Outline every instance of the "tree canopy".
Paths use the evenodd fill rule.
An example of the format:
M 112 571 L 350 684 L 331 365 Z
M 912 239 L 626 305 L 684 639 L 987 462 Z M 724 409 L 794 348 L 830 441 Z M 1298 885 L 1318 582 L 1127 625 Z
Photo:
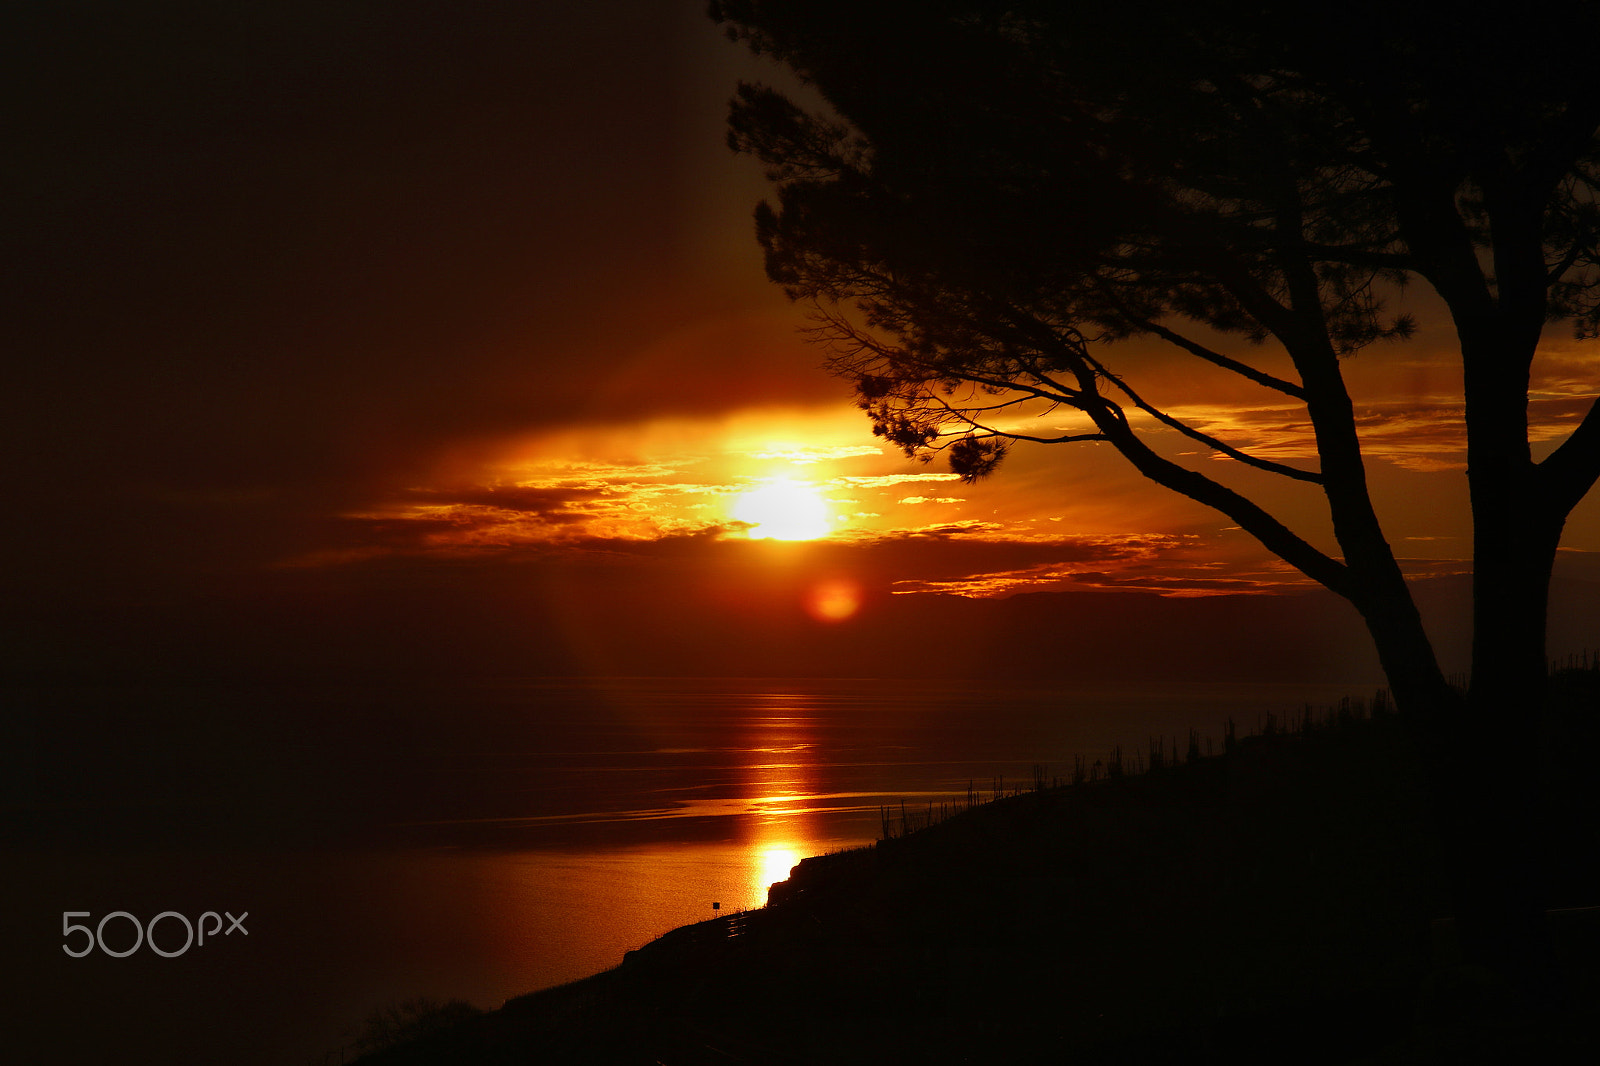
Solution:
M 1600 99 L 1578 51 L 1599 18 L 1585 9 L 1558 27 L 1516 21 L 1476 8 L 1453 13 L 1223 3 L 1207 5 L 941 2 L 868 6 L 729 0 L 712 6 L 734 37 L 792 67 L 829 105 L 811 112 L 770 87 L 741 85 L 730 121 L 730 143 L 764 161 L 778 197 L 757 209 L 757 228 L 772 279 L 822 310 L 817 336 L 832 349 L 834 368 L 853 379 L 878 432 L 913 455 L 947 449 L 955 470 L 970 479 L 992 472 L 1014 439 L 1110 442 L 1150 478 L 1222 511 L 1288 561 L 1372 615 L 1404 600 L 1367 491 L 1361 448 L 1339 360 L 1375 342 L 1408 338 L 1413 322 L 1385 310 L 1385 289 L 1421 278 L 1441 295 L 1461 337 L 1475 504 L 1510 491 L 1558 523 L 1600 473 L 1600 419 L 1593 412 L 1563 448 L 1538 465 L 1529 458 L 1526 392 L 1533 350 L 1547 321 L 1566 320 L 1591 337 L 1600 325 L 1596 127 Z M 1309 470 L 1252 455 L 1152 406 L 1100 343 L 1146 334 L 1303 404 L 1322 462 Z M 1165 459 L 1147 446 L 1136 411 L 1243 463 L 1323 487 L 1343 558 L 1329 556 L 1214 479 Z M 995 426 L 996 413 L 1033 399 L 1086 415 L 1084 431 L 1031 439 Z M 1271 340 L 1291 356 L 1296 380 L 1254 367 L 1248 343 Z M 1238 352 L 1212 342 L 1217 333 L 1247 341 Z
M 1486 772 L 1485 717 L 1522 705 L 1537 713 L 1545 672 L 1544 625 L 1551 568 L 1567 515 L 1600 476 L 1600 413 L 1595 409 L 1541 462 L 1531 458 L 1528 389 L 1537 343 L 1553 322 L 1590 339 L 1600 335 L 1600 92 L 1586 51 L 1600 30 L 1600 9 L 1584 4 L 1535 13 L 1500 5 L 1279 5 L 1231 0 L 1210 3 L 923 0 L 858 5 L 826 0 L 715 0 L 710 11 L 733 38 L 789 67 L 807 86 L 804 95 L 742 84 L 730 112 L 729 143 L 763 161 L 776 194 L 755 213 L 770 278 L 817 309 L 816 337 L 856 388 L 877 432 L 915 456 L 943 451 L 966 479 L 991 474 L 1015 441 L 1111 445 L 1148 478 L 1222 512 L 1299 570 L 1350 600 L 1366 619 L 1400 706 L 1429 740 L 1445 793 Z M 1445 305 L 1459 343 L 1474 537 L 1474 654 L 1467 698 L 1447 684 L 1373 504 L 1343 361 L 1370 345 L 1410 338 L 1415 324 L 1385 303 L 1404 284 L 1428 285 Z M 1304 467 L 1253 454 L 1149 403 L 1115 341 L 1150 337 L 1303 406 L 1319 462 Z M 1149 434 L 1165 427 L 1239 462 L 1322 490 L 1338 547 L 1328 553 L 1219 480 L 1157 452 Z M 1031 404 L 1077 413 L 1069 431 L 1020 433 L 1008 415 Z M 1263 370 L 1259 344 L 1280 348 L 1294 373 Z

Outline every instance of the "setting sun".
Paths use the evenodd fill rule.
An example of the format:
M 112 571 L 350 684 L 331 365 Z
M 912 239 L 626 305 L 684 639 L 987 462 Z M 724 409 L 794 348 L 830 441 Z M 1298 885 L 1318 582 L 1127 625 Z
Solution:
M 752 524 L 746 535 L 752 539 L 805 540 L 826 536 L 831 529 L 829 510 L 821 495 L 808 484 L 786 480 L 770 482 L 739 496 L 732 507 L 733 518 Z

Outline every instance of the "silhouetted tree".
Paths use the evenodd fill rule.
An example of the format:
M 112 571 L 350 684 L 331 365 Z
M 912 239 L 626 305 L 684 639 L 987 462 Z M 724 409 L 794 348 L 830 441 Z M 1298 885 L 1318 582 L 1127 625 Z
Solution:
M 1282 4 L 1249 3 L 717 0 L 710 9 L 732 36 L 801 76 L 810 106 L 763 86 L 740 85 L 730 118 L 730 144 L 763 160 L 777 196 L 756 211 L 769 277 L 817 309 L 816 338 L 855 385 L 877 432 L 915 456 L 943 450 L 964 479 L 989 475 L 1015 441 L 1109 445 L 1151 480 L 1219 511 L 1299 570 L 1350 601 L 1367 622 L 1400 709 L 1426 746 L 1458 877 L 1458 919 L 1479 958 L 1530 982 L 1542 972 L 1542 914 L 1525 842 L 1534 788 L 1529 760 L 1506 759 L 1496 745 L 1509 717 L 1534 732 L 1544 703 L 1547 589 L 1565 518 L 1600 475 L 1600 415 L 1595 412 L 1539 463 L 1529 449 L 1529 369 L 1545 324 L 1564 320 L 1588 338 L 1600 331 L 1596 136 L 1600 98 L 1588 52 L 1600 26 L 1593 4 L 1522 13 L 1498 5 Z M 1419 280 L 1439 295 L 1459 338 L 1474 544 L 1474 641 L 1469 691 L 1448 685 L 1373 505 L 1342 361 L 1372 343 L 1410 337 L 1412 321 L 1385 311 L 1384 292 Z M 1251 454 L 1149 403 L 1113 341 L 1151 337 L 1302 406 L 1320 461 L 1313 468 Z M 1237 490 L 1154 449 L 1148 437 L 1170 428 L 1237 462 L 1321 490 L 1339 549 L 1328 554 Z M 1003 426 L 1008 414 L 1040 408 L 1076 414 L 1074 428 L 1037 434 Z M 1293 374 L 1267 373 L 1239 340 L 1281 348 Z

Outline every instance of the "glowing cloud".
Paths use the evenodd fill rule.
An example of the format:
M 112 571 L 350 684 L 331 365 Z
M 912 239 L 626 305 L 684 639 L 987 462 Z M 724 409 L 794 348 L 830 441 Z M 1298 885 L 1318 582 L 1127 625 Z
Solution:
M 809 447 L 797 447 L 784 450 L 759 451 L 751 453 L 752 458 L 763 460 L 784 461 L 796 464 L 812 464 L 820 462 L 867 456 L 877 456 L 883 454 L 883 449 L 872 446 L 847 445 L 827 448 Z

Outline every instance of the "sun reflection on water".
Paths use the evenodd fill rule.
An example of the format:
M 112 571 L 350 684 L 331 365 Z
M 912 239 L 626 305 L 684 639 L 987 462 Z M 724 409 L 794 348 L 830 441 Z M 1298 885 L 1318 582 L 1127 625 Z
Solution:
M 771 884 L 788 879 L 792 868 L 804 857 L 800 850 L 793 847 L 780 845 L 769 845 L 761 848 L 757 854 L 757 871 L 756 884 L 752 886 L 763 898 Z
M 803 857 L 817 853 L 823 842 L 817 838 L 816 800 L 823 790 L 811 718 L 801 697 L 768 697 L 758 712 L 746 720 L 744 775 L 752 797 L 753 833 L 746 850 L 751 895 L 765 903 L 770 885 L 788 878 L 791 870 Z M 769 756 L 780 751 L 788 758 L 775 764 Z

